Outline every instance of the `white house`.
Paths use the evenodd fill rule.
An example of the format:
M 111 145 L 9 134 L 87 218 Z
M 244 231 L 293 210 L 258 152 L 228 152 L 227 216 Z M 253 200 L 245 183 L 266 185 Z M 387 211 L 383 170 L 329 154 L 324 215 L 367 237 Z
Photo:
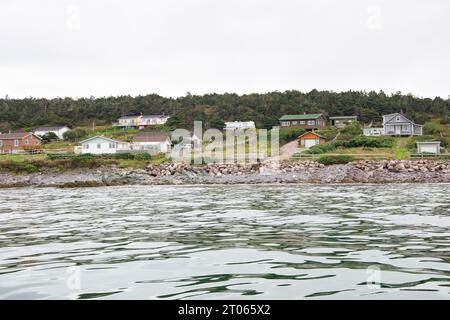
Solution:
M 41 137 L 48 133 L 52 132 L 53 133 L 60 139 L 62 140 L 64 139 L 63 134 L 71 129 L 66 126 L 53 126 L 51 127 L 40 127 L 36 129 L 35 128 L 34 134 Z
M 113 127 L 126 128 L 133 128 L 138 126 L 141 118 L 143 116 L 123 116 L 118 119 L 118 122 L 113 124 Z
M 399 113 L 394 113 L 387 115 L 383 115 L 383 128 L 364 128 L 364 134 L 368 136 L 376 135 L 403 136 L 422 136 L 422 125 L 415 124 L 415 123 L 407 118 L 403 114 Z
M 225 130 L 229 130 L 246 129 L 253 129 L 255 128 L 255 124 L 254 121 L 245 121 L 247 122 L 239 121 L 236 121 L 232 122 L 225 122 Z
M 439 141 L 430 141 L 428 142 L 417 142 L 417 153 L 421 154 L 424 153 L 440 154 L 441 146 L 441 142 Z
M 120 151 L 129 151 L 131 148 L 130 143 L 122 141 L 112 139 L 102 136 L 96 136 L 85 140 L 81 142 L 81 154 L 96 154 L 94 155 L 102 154 L 111 154 L 116 153 Z
M 170 117 L 165 115 L 144 115 L 142 116 L 141 116 L 138 122 L 139 128 L 141 129 L 147 126 L 158 125 L 163 125 L 167 122 Z
M 142 132 L 134 136 L 133 141 L 132 149 L 135 151 L 147 152 L 151 154 L 165 153 L 169 153 L 171 150 L 171 146 L 172 142 L 171 142 L 169 133 L 157 131 L 150 131 L 146 132 Z
M 118 122 L 113 124 L 113 127 L 126 128 L 136 128 L 143 129 L 148 126 L 159 125 L 164 125 L 168 120 L 171 116 L 161 115 L 139 115 L 137 116 L 123 116 L 118 119 Z

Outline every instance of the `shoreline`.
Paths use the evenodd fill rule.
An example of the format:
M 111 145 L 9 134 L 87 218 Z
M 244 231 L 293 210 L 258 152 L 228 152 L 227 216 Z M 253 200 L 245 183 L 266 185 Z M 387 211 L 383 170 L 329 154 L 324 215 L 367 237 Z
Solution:
M 258 165 L 223 165 L 219 164 L 199 166 L 165 164 L 156 166 L 151 164 L 145 169 L 124 169 L 113 166 L 94 169 L 84 169 L 70 170 L 62 173 L 46 172 L 28 174 L 0 173 L 0 188 L 39 187 L 51 187 L 66 188 L 132 185 L 241 185 L 272 184 L 276 185 L 285 184 L 389 184 L 414 183 L 450 183 L 450 161 L 424 160 L 411 161 L 390 160 L 374 161 L 367 160 L 342 164 L 325 166 L 313 161 L 298 161 L 284 162 L 275 168 L 271 165 L 264 164 Z

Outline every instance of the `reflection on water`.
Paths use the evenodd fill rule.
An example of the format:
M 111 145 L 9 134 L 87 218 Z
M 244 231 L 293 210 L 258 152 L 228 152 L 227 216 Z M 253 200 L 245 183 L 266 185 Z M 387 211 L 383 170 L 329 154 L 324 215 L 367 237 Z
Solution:
M 425 185 L 231 186 L 173 186 L 117 187 L 82 189 L 18 189 L 0 190 L 0 299 L 156 299 L 299 299 L 303 298 L 330 299 L 450 298 L 450 184 Z

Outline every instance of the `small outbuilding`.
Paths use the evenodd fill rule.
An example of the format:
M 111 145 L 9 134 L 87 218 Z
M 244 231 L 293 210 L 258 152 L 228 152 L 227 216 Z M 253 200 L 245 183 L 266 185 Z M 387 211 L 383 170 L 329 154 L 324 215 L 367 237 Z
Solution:
M 333 126 L 340 129 L 344 128 L 349 124 L 355 121 L 357 121 L 357 116 L 332 116 L 334 117 L 329 117 L 332 127 Z
M 421 154 L 426 153 L 436 154 L 440 154 L 441 146 L 441 142 L 439 141 L 426 141 L 422 142 L 417 142 L 417 153 Z
M 61 140 L 65 139 L 64 138 L 64 133 L 70 130 L 71 129 L 66 126 L 53 126 L 49 127 L 40 127 L 36 129 L 35 128 L 34 134 L 41 137 L 49 133 L 53 133 Z
M 168 132 L 156 131 L 144 131 L 134 136 L 132 148 L 136 151 L 145 152 L 152 154 L 167 153 L 171 152 L 171 145 L 172 143 L 170 139 L 170 135 Z
M 326 139 L 318 134 L 312 131 L 303 134 L 298 137 L 299 142 L 299 146 L 303 148 L 309 148 L 313 146 L 321 144 L 326 143 Z

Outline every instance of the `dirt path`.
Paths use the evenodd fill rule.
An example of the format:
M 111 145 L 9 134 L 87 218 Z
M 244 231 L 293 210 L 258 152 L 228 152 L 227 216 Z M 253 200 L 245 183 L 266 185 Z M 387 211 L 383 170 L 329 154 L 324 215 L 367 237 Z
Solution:
M 298 147 L 298 140 L 294 140 L 280 147 L 280 153 L 279 157 L 272 157 L 267 160 L 271 161 L 280 160 L 278 161 L 288 160 L 296 153 L 300 151 Z

